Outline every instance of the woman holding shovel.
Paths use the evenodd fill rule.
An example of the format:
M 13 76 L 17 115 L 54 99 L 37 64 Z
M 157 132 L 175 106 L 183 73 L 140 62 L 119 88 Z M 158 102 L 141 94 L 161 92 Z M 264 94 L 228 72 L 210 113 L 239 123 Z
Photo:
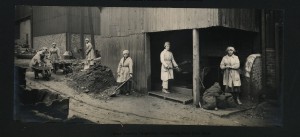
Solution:
M 162 64 L 161 67 L 161 72 L 162 88 L 162 92 L 165 93 L 171 93 L 168 90 L 168 83 L 170 79 L 174 79 L 173 69 L 175 69 L 179 70 L 178 66 L 173 56 L 172 52 L 169 51 L 171 46 L 170 42 L 165 42 L 164 47 L 165 49 L 161 52 L 160 56 L 160 60 Z
M 86 46 L 86 50 L 85 52 L 86 56 L 86 60 L 84 68 L 85 69 L 81 71 L 84 71 L 90 68 L 90 66 L 93 66 L 94 64 L 94 59 L 96 58 L 95 55 L 94 50 L 92 44 L 91 44 L 89 39 L 87 37 L 85 40 Z
M 122 83 L 127 82 L 120 88 L 121 92 L 127 95 L 129 95 L 130 94 L 131 86 L 132 85 L 130 80 L 129 79 L 133 77 L 133 62 L 131 58 L 130 56 L 129 58 L 129 52 L 128 50 L 124 50 L 123 52 L 123 56 L 120 61 L 118 65 L 117 74 L 118 74 L 117 81 L 118 83 Z
M 226 51 L 227 53 L 228 54 L 224 56 L 220 64 L 220 68 L 223 70 L 224 70 L 223 80 L 223 84 L 225 87 L 225 92 L 230 92 L 232 93 L 234 98 L 239 105 L 242 104 L 239 98 L 240 96 L 240 89 L 241 83 L 239 71 L 240 63 L 238 56 L 234 55 L 235 51 L 234 47 L 227 47 Z

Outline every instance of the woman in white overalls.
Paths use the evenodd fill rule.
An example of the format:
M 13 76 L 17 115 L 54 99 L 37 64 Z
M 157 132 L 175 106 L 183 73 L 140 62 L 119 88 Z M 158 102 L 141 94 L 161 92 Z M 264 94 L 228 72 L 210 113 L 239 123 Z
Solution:
M 169 89 L 169 81 L 170 79 L 174 79 L 173 69 L 179 69 L 177 64 L 173 56 L 172 52 L 169 51 L 171 46 L 170 42 L 165 42 L 164 47 L 166 48 L 161 52 L 160 56 L 160 60 L 162 64 L 161 67 L 161 72 L 162 88 L 162 92 L 166 93 L 170 93 L 168 89 Z
M 232 93 L 234 98 L 238 104 L 242 104 L 239 97 L 240 95 L 240 89 L 241 83 L 239 71 L 240 63 L 238 56 L 234 55 L 235 51 L 234 47 L 229 47 L 226 49 L 227 55 L 224 56 L 220 64 L 220 68 L 223 70 L 224 70 L 223 80 L 223 84 L 225 87 L 225 92 L 230 92 Z
M 120 60 L 117 71 L 118 76 L 117 81 L 118 83 L 122 83 L 126 81 L 127 81 L 121 88 L 121 93 L 126 93 L 124 94 L 129 95 L 131 90 L 131 85 L 132 85 L 130 80 L 128 79 L 132 78 L 133 72 L 133 62 L 131 58 L 130 56 L 129 58 L 129 52 L 128 50 L 124 50 L 123 52 L 123 56 Z

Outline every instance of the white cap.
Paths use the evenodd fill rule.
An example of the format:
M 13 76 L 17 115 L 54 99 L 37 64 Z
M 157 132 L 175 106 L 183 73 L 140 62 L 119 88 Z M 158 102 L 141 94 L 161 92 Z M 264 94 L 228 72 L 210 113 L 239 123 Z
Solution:
M 125 53 L 129 54 L 129 50 L 124 50 L 123 53 L 124 55 Z

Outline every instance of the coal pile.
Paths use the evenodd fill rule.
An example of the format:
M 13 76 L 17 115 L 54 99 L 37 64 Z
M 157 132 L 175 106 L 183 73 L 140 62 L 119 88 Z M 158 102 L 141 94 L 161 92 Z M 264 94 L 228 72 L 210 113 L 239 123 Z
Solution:
M 81 71 L 83 68 L 83 64 L 79 62 L 75 63 L 74 62 L 72 67 L 73 73 L 68 74 L 67 76 L 70 80 L 68 82 L 69 86 L 70 86 L 75 89 L 79 92 L 90 93 L 96 95 L 95 97 L 100 98 L 108 99 L 113 93 L 114 95 L 114 89 L 116 88 L 117 84 L 117 83 L 110 68 L 101 64 L 100 62 L 96 62 L 96 64 L 89 69 L 85 71 Z

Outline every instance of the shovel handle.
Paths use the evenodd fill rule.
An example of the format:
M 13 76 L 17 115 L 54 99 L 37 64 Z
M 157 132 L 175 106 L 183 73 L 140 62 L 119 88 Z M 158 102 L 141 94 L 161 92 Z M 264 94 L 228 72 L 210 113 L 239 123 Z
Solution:
M 116 88 L 115 91 L 116 91 L 121 87 L 129 80 L 131 79 L 131 77 L 129 78 Z

